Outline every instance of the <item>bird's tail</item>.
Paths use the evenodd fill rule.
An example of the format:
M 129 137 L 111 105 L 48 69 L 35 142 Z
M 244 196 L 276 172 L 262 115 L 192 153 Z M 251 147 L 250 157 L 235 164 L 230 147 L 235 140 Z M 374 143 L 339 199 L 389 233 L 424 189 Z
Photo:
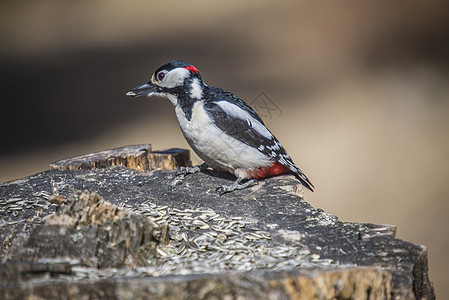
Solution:
M 308 189 L 313 192 L 315 187 L 314 186 L 304 173 L 298 168 L 295 169 L 297 170 L 292 170 L 293 173 L 298 180 Z

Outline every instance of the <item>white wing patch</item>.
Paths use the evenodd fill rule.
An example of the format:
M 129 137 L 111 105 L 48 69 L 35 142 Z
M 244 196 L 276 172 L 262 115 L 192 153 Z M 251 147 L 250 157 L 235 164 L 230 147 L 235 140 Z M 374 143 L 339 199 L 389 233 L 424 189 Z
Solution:
M 238 118 L 247 122 L 249 126 L 253 128 L 257 133 L 266 138 L 269 139 L 273 138 L 273 136 L 267 128 L 256 119 L 247 112 L 242 109 L 236 105 L 226 101 L 219 101 L 214 103 L 218 105 L 228 114 L 233 117 Z
M 280 145 L 276 140 L 274 144 L 271 148 L 272 150 L 276 150 L 276 151 L 280 150 L 281 145 Z

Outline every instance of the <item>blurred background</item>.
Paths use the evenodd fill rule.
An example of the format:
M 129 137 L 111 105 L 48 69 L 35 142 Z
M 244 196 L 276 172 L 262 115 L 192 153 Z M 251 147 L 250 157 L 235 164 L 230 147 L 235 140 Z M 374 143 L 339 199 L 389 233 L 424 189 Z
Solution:
M 193 63 L 200 71 L 207 84 L 223 87 L 251 103 L 296 162 L 311 179 L 317 188 L 314 194 L 306 192 L 306 201 L 344 220 L 398 225 L 398 238 L 427 246 L 429 250 L 430 275 L 440 299 L 449 298 L 448 272 L 449 226 L 449 61 L 449 5 L 444 1 L 276 1 L 165 1 L 161 2 L 104 0 L 75 2 L 52 0 L 35 1 L 0 1 L 0 59 L 1 113 L 0 182 L 8 181 L 48 169 L 49 163 L 74 156 L 129 144 L 150 143 L 158 150 L 173 147 L 188 147 L 179 129 L 171 103 L 162 99 L 130 99 L 125 96 L 126 91 L 148 80 L 155 68 L 175 58 Z M 193 162 L 198 163 L 199 159 L 193 155 Z

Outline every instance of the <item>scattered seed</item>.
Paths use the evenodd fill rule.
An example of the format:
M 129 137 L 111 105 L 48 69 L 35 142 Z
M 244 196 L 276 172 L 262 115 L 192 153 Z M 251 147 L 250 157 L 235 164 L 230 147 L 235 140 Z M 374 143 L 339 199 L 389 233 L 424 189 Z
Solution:
M 275 270 L 289 270 L 295 268 L 313 268 L 321 266 L 328 268 L 337 266 L 336 262 L 326 259 L 322 259 L 301 244 L 289 245 L 272 241 L 270 232 L 262 229 L 258 220 L 239 216 L 229 217 L 218 214 L 210 210 L 202 210 L 182 209 L 166 206 L 160 206 L 148 201 L 136 207 L 125 204 L 121 206 L 146 217 L 158 227 L 154 231 L 161 233 L 162 225 L 168 227 L 167 243 L 159 245 L 156 249 L 156 258 L 147 261 L 145 266 L 133 270 L 113 269 L 98 269 L 72 266 L 73 276 L 78 279 L 126 277 L 145 275 L 150 276 L 159 276 L 181 274 L 185 275 L 199 273 L 217 273 L 225 271 L 248 271 L 258 269 L 271 268 Z M 51 203 L 43 200 L 48 193 L 40 192 L 37 198 L 30 199 L 12 198 L 1 203 L 3 210 L 7 209 L 16 214 L 25 207 L 31 208 L 47 209 Z M 20 222 L 12 221 L 11 226 Z M 67 276 L 68 280 L 74 277 Z
M 18 202 L 22 200 L 22 198 L 12 198 L 5 201 L 7 202 L 5 203 L 9 204 Z
M 159 248 L 156 248 L 157 253 L 161 255 L 162 256 L 167 256 L 167 253 L 166 253 Z

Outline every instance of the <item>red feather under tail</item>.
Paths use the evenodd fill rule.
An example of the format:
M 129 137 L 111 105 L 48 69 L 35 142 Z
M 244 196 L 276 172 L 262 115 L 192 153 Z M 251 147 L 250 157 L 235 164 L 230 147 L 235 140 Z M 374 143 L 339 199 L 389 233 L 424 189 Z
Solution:
M 272 165 L 268 167 L 262 168 L 257 169 L 250 172 L 249 171 L 248 177 L 249 179 L 253 178 L 258 180 L 272 176 L 275 176 L 290 172 L 292 172 L 287 167 L 277 162 Z

